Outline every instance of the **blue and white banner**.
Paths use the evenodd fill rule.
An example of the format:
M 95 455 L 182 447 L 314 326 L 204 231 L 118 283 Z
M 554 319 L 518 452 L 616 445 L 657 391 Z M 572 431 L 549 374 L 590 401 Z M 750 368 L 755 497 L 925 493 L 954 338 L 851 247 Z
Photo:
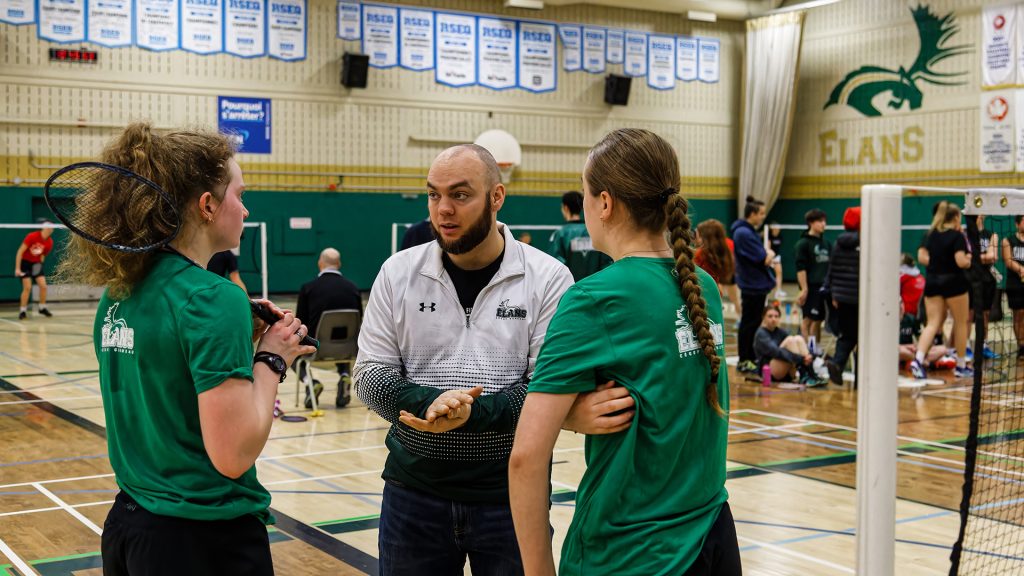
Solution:
M 402 8 L 400 12 L 400 45 L 401 67 L 418 71 L 433 69 L 434 65 L 434 12 L 427 10 L 418 10 Z
M 445 13 L 436 13 L 435 18 L 436 44 L 435 67 L 435 80 L 442 84 L 459 87 L 477 83 L 476 68 L 476 17 Z
M 637 77 L 643 76 L 647 74 L 647 34 L 640 32 L 626 31 L 626 46 L 625 59 L 623 69 L 625 75 Z
M 606 30 L 602 28 L 583 27 L 583 67 L 587 72 L 596 73 L 603 73 L 605 70 L 606 34 Z
M 218 96 L 218 130 L 227 135 L 234 141 L 239 152 L 257 154 L 271 154 L 271 99 Z
M 15 25 L 30 24 L 36 22 L 35 3 L 33 0 L 0 0 L 0 22 Z
M 715 83 L 719 81 L 720 77 L 720 41 L 716 39 L 698 38 L 699 64 L 699 79 L 704 82 L 711 83 Z
M 184 50 L 200 54 L 213 54 L 223 52 L 223 12 L 224 8 L 223 0 L 182 0 L 181 9 L 181 46 Z
M 497 90 L 501 90 L 515 87 L 517 83 L 517 36 L 516 21 L 480 17 L 477 22 L 478 28 L 478 45 L 477 49 L 478 67 L 478 82 L 483 86 Z
M 533 92 L 544 92 L 556 90 L 557 81 L 556 41 L 555 43 L 556 25 L 521 21 L 519 27 L 518 84 L 520 88 Z
M 90 0 L 87 5 L 87 38 L 90 42 L 107 47 L 123 47 L 132 45 L 133 0 Z
M 268 14 L 268 52 L 271 57 L 288 61 L 305 60 L 307 48 L 307 5 L 306 0 L 270 0 L 270 10 Z
M 567 26 L 559 25 L 558 28 L 563 48 L 562 52 L 563 56 L 563 68 L 568 71 L 575 71 L 581 69 L 581 26 Z
M 362 50 L 369 58 L 369 65 L 378 68 L 388 68 L 398 65 L 398 8 L 365 4 L 362 8 L 363 19 L 362 28 Z
M 338 0 L 337 5 L 337 37 L 346 40 L 359 40 L 361 37 L 361 3 L 357 0 Z
M 178 0 L 136 0 L 136 46 L 155 51 L 175 50 L 179 48 L 179 5 Z
M 675 75 L 676 59 L 675 50 L 676 46 L 674 37 L 667 36 L 649 35 L 648 40 L 648 69 L 647 73 L 648 85 L 652 88 L 660 90 L 667 90 L 675 87 Z
M 38 24 L 37 33 L 39 38 L 59 43 L 80 42 L 85 39 L 85 0 L 38 0 Z
M 697 80 L 698 76 L 698 43 L 697 38 L 686 36 L 680 36 L 676 38 L 677 51 L 676 56 L 676 77 L 680 80 L 687 82 Z
M 624 60 L 624 52 L 625 32 L 620 29 L 607 29 L 607 46 L 606 59 L 609 64 L 622 64 Z
M 226 0 L 225 23 L 225 51 L 236 56 L 247 57 L 254 57 L 263 56 L 266 52 L 265 44 L 266 6 L 264 0 Z

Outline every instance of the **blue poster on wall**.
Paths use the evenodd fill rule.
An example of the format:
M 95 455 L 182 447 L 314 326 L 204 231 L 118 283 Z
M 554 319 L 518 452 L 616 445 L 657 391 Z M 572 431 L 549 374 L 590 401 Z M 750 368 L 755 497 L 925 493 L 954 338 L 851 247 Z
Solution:
M 218 96 L 218 130 L 230 136 L 238 148 L 239 152 L 255 154 L 271 154 L 271 99 Z

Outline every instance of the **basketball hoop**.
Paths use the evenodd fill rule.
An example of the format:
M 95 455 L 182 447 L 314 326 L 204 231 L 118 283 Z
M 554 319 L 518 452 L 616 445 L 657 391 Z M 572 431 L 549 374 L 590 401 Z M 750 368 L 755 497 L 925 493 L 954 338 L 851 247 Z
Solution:
M 511 162 L 499 162 L 498 166 L 500 173 L 500 179 L 503 184 L 507 184 L 510 182 L 512 173 L 515 167 L 515 164 Z

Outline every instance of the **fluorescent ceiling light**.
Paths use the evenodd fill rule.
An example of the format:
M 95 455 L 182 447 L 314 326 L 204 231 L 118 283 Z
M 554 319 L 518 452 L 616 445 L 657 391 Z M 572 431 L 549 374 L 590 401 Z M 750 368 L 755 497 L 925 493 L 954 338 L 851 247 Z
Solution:
M 717 19 L 716 13 L 711 12 L 700 11 L 694 10 L 688 10 L 687 13 L 687 18 L 690 20 L 708 22 L 715 23 Z
M 544 8 L 544 4 L 543 0 L 505 0 L 503 5 L 507 8 L 521 8 L 526 9 L 541 10 Z

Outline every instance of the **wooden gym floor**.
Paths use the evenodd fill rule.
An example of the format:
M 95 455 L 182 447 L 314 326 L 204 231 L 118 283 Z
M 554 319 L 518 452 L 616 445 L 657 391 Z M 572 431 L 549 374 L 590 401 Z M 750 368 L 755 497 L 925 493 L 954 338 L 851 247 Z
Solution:
M 91 338 L 94 304 L 52 304 L 55 317 L 18 321 L 16 307 L 0 308 L 0 506 L 0 574 L 101 575 L 100 529 L 116 490 L 106 452 L 104 421 Z M 856 494 L 854 490 L 856 447 L 856 392 L 839 387 L 811 390 L 764 389 L 732 372 L 732 405 L 727 488 L 737 527 L 746 575 L 853 574 L 855 565 Z M 386 423 L 357 402 L 343 410 L 333 408 L 336 385 L 333 370 L 318 370 L 327 415 L 301 423 L 275 421 L 268 444 L 257 465 L 260 479 L 272 493 L 278 523 L 270 535 L 277 574 L 376 574 L 376 531 L 381 499 Z M 899 498 L 897 505 L 897 574 L 904 575 L 948 573 L 949 548 L 956 539 L 970 389 L 954 384 L 900 389 Z M 559 547 L 573 512 L 575 489 L 584 469 L 582 436 L 564 432 L 557 445 L 553 470 L 555 545 Z M 280 398 L 287 413 L 304 414 L 294 407 L 295 377 L 281 386 Z M 734 333 L 729 339 L 730 353 L 735 350 Z

